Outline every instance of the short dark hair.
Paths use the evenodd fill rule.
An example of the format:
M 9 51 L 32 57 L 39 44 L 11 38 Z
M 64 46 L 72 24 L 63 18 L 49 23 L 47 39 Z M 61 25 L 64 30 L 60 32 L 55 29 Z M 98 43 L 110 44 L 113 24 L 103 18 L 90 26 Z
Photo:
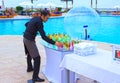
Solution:
M 50 12 L 47 10 L 41 10 L 41 15 L 47 16 L 48 14 L 50 17 Z

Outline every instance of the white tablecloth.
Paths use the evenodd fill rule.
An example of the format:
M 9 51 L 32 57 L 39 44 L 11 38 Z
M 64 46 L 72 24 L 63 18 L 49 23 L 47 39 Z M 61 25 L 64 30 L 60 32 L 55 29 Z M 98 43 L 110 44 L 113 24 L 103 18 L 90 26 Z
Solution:
M 114 61 L 112 56 L 112 52 L 104 50 L 98 49 L 97 52 L 97 54 L 88 56 L 81 56 L 74 54 L 75 53 L 65 55 L 60 65 L 60 68 L 65 68 L 76 73 L 83 75 L 87 77 L 98 81 L 102 83 L 120 83 L 120 64 L 119 64 L 115 61 Z
M 61 51 L 55 50 L 51 48 L 45 46 L 46 58 L 45 72 L 44 70 L 43 72 L 49 81 L 53 83 L 67 83 L 68 79 L 67 81 L 67 75 L 68 77 L 66 69 L 62 70 L 59 68 L 59 66 L 63 58 L 66 54 L 72 53 L 72 51 Z

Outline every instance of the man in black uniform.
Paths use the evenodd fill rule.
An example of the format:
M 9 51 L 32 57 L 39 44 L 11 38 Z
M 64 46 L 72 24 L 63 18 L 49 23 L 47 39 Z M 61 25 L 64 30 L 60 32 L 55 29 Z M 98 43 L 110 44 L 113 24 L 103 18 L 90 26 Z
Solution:
M 27 56 L 27 72 L 29 72 L 33 70 L 33 74 L 32 79 L 33 82 L 42 82 L 45 80 L 43 79 L 42 79 L 38 76 L 40 67 L 41 58 L 39 54 L 38 49 L 35 42 L 35 37 L 37 36 L 37 32 L 39 32 L 42 38 L 43 39 L 49 43 L 54 44 L 59 47 L 63 46 L 63 44 L 59 42 L 56 42 L 51 39 L 50 39 L 46 36 L 43 27 L 44 29 L 43 24 L 43 22 L 46 22 L 50 16 L 50 15 L 49 11 L 45 10 L 43 10 L 41 11 L 41 15 L 40 17 L 36 17 L 32 18 L 29 22 L 24 25 L 26 25 L 26 29 L 23 36 L 23 40 L 25 48 L 25 52 Z M 34 63 L 34 67 L 33 69 L 31 60 L 33 57 Z

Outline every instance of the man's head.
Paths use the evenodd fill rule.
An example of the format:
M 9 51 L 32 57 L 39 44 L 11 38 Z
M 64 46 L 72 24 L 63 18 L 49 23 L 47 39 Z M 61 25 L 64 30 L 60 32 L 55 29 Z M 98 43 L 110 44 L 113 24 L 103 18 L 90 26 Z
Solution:
M 50 16 L 50 14 L 48 10 L 42 10 L 41 13 L 41 18 L 45 23 L 47 21 Z

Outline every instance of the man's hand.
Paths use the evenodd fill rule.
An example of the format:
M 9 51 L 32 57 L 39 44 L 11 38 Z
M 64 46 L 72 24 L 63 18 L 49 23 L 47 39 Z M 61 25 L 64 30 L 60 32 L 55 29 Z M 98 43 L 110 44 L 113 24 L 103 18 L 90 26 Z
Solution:
M 63 43 L 59 42 L 56 42 L 55 45 L 62 48 L 63 47 Z

